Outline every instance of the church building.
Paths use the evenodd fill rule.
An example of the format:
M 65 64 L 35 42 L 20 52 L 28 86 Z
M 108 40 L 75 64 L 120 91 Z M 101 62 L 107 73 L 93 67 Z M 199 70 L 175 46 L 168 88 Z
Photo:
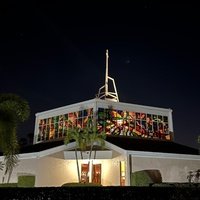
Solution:
M 163 108 L 120 102 L 114 79 L 108 75 L 108 49 L 106 52 L 106 65 L 105 82 L 104 86 L 100 88 L 97 96 L 93 99 L 38 113 L 36 113 L 33 145 L 22 148 L 19 157 L 20 162 L 14 170 L 11 178 L 11 182 L 15 182 L 18 174 L 25 173 L 34 174 L 36 178 L 35 186 L 41 187 L 46 186 L 60 186 L 65 183 L 78 182 L 76 163 L 76 142 L 72 142 L 67 145 L 63 144 L 69 128 L 76 127 L 83 129 L 91 122 L 96 126 L 97 132 L 105 132 L 107 135 L 104 148 L 97 148 L 92 151 L 91 162 L 89 162 L 89 150 L 81 153 L 78 149 L 77 153 L 79 160 L 79 169 L 82 182 L 91 182 L 100 184 L 104 186 L 127 186 L 134 185 L 132 179 L 134 173 L 138 171 L 149 170 L 156 170 L 160 172 L 162 178 L 162 182 L 188 182 L 187 176 L 190 171 L 198 170 L 200 167 L 200 156 L 198 150 L 190 147 L 175 143 L 173 125 L 172 110 L 168 108 Z M 111 84 L 114 91 L 108 90 Z M 0 160 L 4 160 L 1 155 Z

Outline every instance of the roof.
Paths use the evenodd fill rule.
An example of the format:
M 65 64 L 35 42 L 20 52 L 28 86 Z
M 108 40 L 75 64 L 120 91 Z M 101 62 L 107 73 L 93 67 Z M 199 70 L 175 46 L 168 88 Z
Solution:
M 38 152 L 52 148 L 60 146 L 64 144 L 64 141 L 62 140 L 56 140 L 58 141 L 44 142 L 35 144 L 22 147 L 21 146 L 20 153 L 27 153 Z
M 106 141 L 107 141 L 121 148 L 126 150 L 139 151 L 157 152 L 168 153 L 184 154 L 199 155 L 199 153 L 198 149 L 197 149 L 183 145 L 173 142 L 169 141 L 148 139 L 144 139 L 132 137 L 116 136 L 107 136 Z
M 18 153 L 22 154 L 20 153 L 31 153 L 38 152 L 49 149 L 60 146 L 64 144 L 64 141 L 62 140 L 58 140 L 56 141 L 46 142 L 40 143 L 29 145 L 24 146 L 20 147 L 19 151 L 21 151 Z M 1 151 L 0 154 L 1 157 L 3 155 Z
M 125 150 L 134 151 L 158 152 L 163 153 L 169 153 L 184 154 L 199 155 L 199 153 L 198 149 L 197 149 L 183 145 L 173 142 L 161 140 L 145 139 L 138 138 L 134 137 L 116 136 L 107 136 L 106 141 L 107 141 Z M 56 140 L 58 141 L 45 142 L 32 145 L 25 146 L 20 148 L 20 153 L 29 153 L 38 152 L 52 148 L 60 146 L 64 144 L 64 140 Z

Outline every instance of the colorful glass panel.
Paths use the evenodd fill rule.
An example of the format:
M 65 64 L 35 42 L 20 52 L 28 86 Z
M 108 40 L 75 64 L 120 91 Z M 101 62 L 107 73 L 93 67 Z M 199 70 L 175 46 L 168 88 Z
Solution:
M 171 139 L 168 128 L 168 117 L 166 116 L 151 114 L 147 113 L 131 112 L 119 110 L 98 108 L 98 116 L 97 127 L 99 132 L 104 131 L 109 135 L 117 135 L 134 136 L 147 138 L 151 138 L 169 140 Z
M 48 118 L 39 120 L 38 134 L 37 138 L 37 142 L 42 141 L 46 141 L 55 139 L 62 138 L 65 136 L 66 136 L 68 128 L 75 126 L 82 128 L 87 126 L 90 121 L 92 121 L 93 117 L 93 110 L 94 109 L 91 108 L 87 109 L 75 112 L 67 113 L 63 115 L 55 116 Z

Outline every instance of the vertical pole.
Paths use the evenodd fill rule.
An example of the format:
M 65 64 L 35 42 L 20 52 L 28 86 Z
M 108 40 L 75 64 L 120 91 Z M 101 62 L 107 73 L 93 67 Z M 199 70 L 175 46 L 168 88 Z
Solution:
M 129 166 L 129 177 L 127 176 L 128 179 L 128 184 L 129 186 L 132 186 L 132 176 L 131 176 L 132 175 L 132 165 L 133 163 L 132 163 L 132 156 L 130 155 L 127 157 L 129 162 L 127 166 Z M 128 175 L 128 174 L 127 174 Z
M 35 125 L 34 132 L 33 144 L 36 144 L 38 141 L 38 137 L 40 137 L 39 134 L 39 121 L 40 121 L 38 116 L 36 116 L 35 123 L 36 121 Z
M 168 118 L 168 124 L 169 128 L 168 126 L 170 132 L 168 133 L 170 133 L 170 137 L 171 141 L 174 141 L 175 137 L 174 139 L 173 125 L 172 111 L 170 108 Z
M 105 99 L 108 95 L 108 59 L 109 57 L 108 52 L 108 48 L 106 51 L 106 67 L 105 80 Z

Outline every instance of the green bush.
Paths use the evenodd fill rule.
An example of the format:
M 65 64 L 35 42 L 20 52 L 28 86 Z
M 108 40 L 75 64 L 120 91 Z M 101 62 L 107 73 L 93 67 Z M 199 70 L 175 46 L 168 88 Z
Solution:
M 176 186 L 172 183 L 154 183 L 151 185 L 149 186 L 156 187 L 174 187 Z
M 2 183 L 1 182 L 0 187 L 17 187 L 17 183 Z
M 143 170 L 141 171 L 137 171 L 131 174 L 131 186 L 149 186 L 150 184 L 157 183 L 162 183 L 162 179 L 161 174 L 159 170 Z
M 66 183 L 61 186 L 64 187 L 94 187 L 103 186 L 101 184 L 91 183 L 82 183 L 72 182 L 70 183 Z
M 18 176 L 18 184 L 17 182 L 18 187 L 34 187 L 35 185 L 35 176 L 33 175 L 20 175 L 22 176 Z

